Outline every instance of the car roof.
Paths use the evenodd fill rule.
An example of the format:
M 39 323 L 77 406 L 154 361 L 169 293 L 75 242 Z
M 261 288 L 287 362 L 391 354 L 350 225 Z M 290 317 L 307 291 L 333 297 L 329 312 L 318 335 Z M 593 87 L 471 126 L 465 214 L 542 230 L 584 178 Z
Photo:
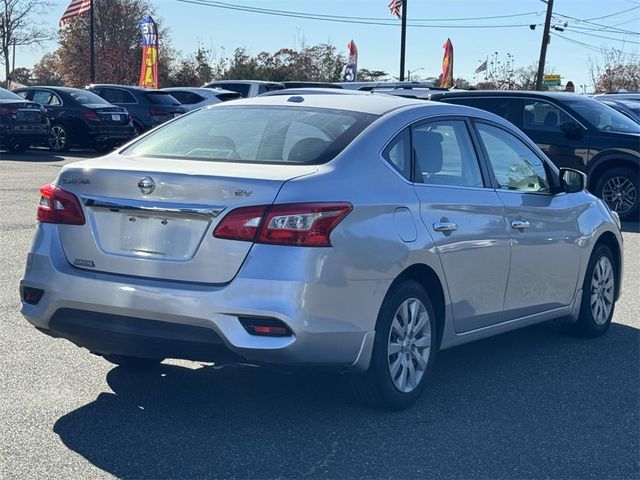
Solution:
M 433 91 L 429 98 L 445 98 L 462 97 L 466 98 L 475 97 L 528 97 L 549 98 L 561 101 L 574 101 L 589 98 L 582 95 L 570 92 L 548 92 L 540 91 L 518 90 L 468 90 L 464 91 L 451 91 L 443 92 Z
M 186 91 L 195 93 L 212 94 L 210 93 L 217 94 L 237 94 L 237 92 L 220 88 L 191 87 L 167 87 L 160 90 L 171 93 L 177 91 Z
M 267 81 L 257 80 L 216 80 L 214 81 L 206 82 L 205 85 L 226 84 L 230 83 L 241 84 L 250 84 L 248 85 L 254 84 L 277 85 L 283 85 L 282 83 L 278 82 Z
M 310 87 L 306 88 L 291 88 L 266 92 L 259 96 L 273 96 L 296 95 L 316 95 L 320 94 L 327 95 L 331 94 L 336 95 L 360 95 L 371 96 L 371 93 L 362 91 L 336 88 L 318 87 Z
M 151 89 L 143 88 L 138 86 L 134 86 L 115 84 L 91 84 L 86 88 L 99 87 L 110 87 L 117 88 L 145 93 L 167 93 L 160 89 Z
M 350 111 L 376 115 L 381 115 L 400 108 L 412 106 L 424 106 L 427 102 L 386 95 L 361 95 L 337 94 L 333 92 L 325 94 L 318 94 L 258 96 L 252 98 L 227 102 L 226 105 L 241 105 L 299 106 Z
M 82 92 L 86 91 L 84 89 L 78 88 L 58 86 L 38 85 L 34 85 L 30 86 L 22 87 L 16 90 L 37 89 L 48 89 L 54 91 L 66 93 L 71 93 L 80 91 Z

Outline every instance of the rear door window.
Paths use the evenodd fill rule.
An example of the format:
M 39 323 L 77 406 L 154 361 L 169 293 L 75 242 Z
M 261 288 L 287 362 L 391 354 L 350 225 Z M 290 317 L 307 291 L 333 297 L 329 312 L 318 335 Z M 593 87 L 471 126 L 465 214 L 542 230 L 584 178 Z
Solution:
M 406 128 L 392 140 L 383 152 L 383 156 L 388 163 L 406 179 L 411 181 L 411 148 L 410 129 Z
M 521 120 L 522 114 L 522 100 L 518 98 L 499 97 L 481 98 L 458 98 L 454 97 L 448 100 L 446 96 L 444 98 L 447 102 L 452 103 L 469 106 L 493 113 L 509 121 L 519 127 L 522 126 Z
M 56 95 L 49 91 L 43 90 L 34 90 L 33 93 L 33 101 L 42 105 L 53 105 L 53 106 L 62 104 L 61 100 Z
M 100 92 L 100 96 L 110 103 L 117 104 L 128 104 L 137 103 L 136 99 L 131 93 L 127 91 L 122 89 L 108 88 L 101 88 Z

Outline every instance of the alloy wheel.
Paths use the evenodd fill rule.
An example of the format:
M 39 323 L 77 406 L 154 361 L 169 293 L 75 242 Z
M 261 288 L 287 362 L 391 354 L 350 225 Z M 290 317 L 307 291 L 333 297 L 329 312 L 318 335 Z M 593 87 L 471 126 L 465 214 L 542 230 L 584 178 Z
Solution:
M 409 298 L 402 303 L 395 314 L 389 334 L 387 351 L 389 372 L 396 388 L 403 393 L 410 393 L 418 386 L 425 372 L 428 363 L 431 345 L 431 324 L 427 310 L 421 301 L 415 298 Z
M 612 265 L 610 261 L 606 256 L 600 257 L 593 270 L 590 299 L 591 311 L 595 323 L 600 326 L 606 323 L 613 307 L 614 297 L 614 274 Z
M 51 126 L 48 142 L 50 148 L 55 151 L 59 151 L 65 148 L 67 141 L 67 136 L 66 132 L 63 127 L 57 125 Z
M 637 198 L 637 191 L 632 181 L 628 178 L 621 176 L 614 176 L 606 181 L 602 190 L 602 198 L 612 210 L 616 211 L 620 216 L 624 216 L 629 211 L 633 208 Z

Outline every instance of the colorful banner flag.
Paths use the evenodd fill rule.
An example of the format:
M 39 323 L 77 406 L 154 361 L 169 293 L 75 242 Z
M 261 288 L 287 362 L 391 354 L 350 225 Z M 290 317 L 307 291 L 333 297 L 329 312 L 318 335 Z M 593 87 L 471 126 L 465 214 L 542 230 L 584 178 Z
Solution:
M 353 82 L 357 81 L 357 69 L 358 51 L 355 43 L 352 39 L 348 45 L 349 52 L 349 56 L 343 77 L 343 81 L 348 82 Z
M 68 6 L 60 20 L 59 24 L 62 28 L 69 19 L 82 15 L 87 12 L 91 9 L 91 0 L 72 0 L 69 6 Z
M 445 51 L 442 64 L 442 74 L 441 79 L 440 86 L 446 88 L 452 88 L 454 80 L 453 73 L 453 46 L 449 38 L 443 46 Z
M 391 13 L 401 19 L 402 17 L 403 11 L 402 13 L 403 0 L 391 0 L 388 6 L 388 9 L 389 7 Z
M 159 43 L 156 22 L 149 16 L 140 21 L 139 25 L 142 37 L 143 52 L 142 53 L 142 60 L 139 83 L 140 87 L 157 89 L 159 87 L 158 76 L 158 49 Z

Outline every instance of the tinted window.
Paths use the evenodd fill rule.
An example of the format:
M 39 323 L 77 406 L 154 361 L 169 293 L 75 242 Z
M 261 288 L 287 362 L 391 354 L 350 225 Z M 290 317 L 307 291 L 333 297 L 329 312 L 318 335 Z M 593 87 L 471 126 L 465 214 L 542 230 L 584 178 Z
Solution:
M 560 132 L 560 124 L 574 121 L 571 117 L 554 104 L 545 101 L 535 100 L 524 100 L 523 121 L 523 129 L 528 130 Z
M 416 183 L 439 185 L 449 185 L 473 187 L 482 187 L 483 183 L 478 161 L 469 136 L 465 121 L 440 121 L 428 123 L 412 128 L 412 142 L 416 164 Z
M 15 93 L 22 99 L 26 99 L 28 95 L 29 92 L 27 91 L 19 91 Z
M 250 85 L 248 84 L 226 83 L 222 84 L 215 85 L 213 86 L 220 88 L 233 91 L 240 93 L 244 98 L 248 97 L 250 89 Z
M 100 96 L 110 103 L 116 104 L 123 103 L 137 103 L 135 98 L 132 94 L 127 91 L 122 89 L 106 88 L 100 88 Z
M 528 192 L 549 192 L 549 184 L 543 162 L 525 143 L 510 133 L 500 128 L 481 123 L 477 123 L 477 128 L 481 139 L 487 152 L 489 160 L 497 182 L 500 188 Z
M 145 96 L 152 104 L 163 105 L 178 105 L 181 103 L 174 98 L 171 94 L 162 92 L 145 92 Z
M 202 102 L 204 98 L 191 92 L 187 91 L 171 91 L 170 94 L 172 96 L 180 102 L 180 103 L 188 105 L 196 104 Z
M 410 130 L 406 129 L 395 137 L 389 145 L 388 145 L 383 153 L 383 157 L 407 180 L 411 180 L 411 151 Z
M 472 107 L 491 112 L 519 126 L 522 109 L 522 101 L 517 98 L 498 97 L 486 98 L 447 98 L 445 95 L 444 100 L 448 102 Z
M 106 100 L 99 96 L 91 92 L 87 91 L 75 91 L 68 94 L 79 103 L 84 105 L 97 104 L 110 104 Z
M 128 148 L 124 153 L 133 156 L 155 156 L 164 158 L 271 163 L 323 163 L 332 159 L 341 151 L 367 126 L 378 116 L 354 112 L 298 107 L 244 106 L 222 106 L 194 112 L 166 125 Z
M 602 131 L 612 131 L 626 133 L 640 133 L 640 126 L 636 123 L 616 110 L 595 100 L 590 100 L 582 99 L 579 101 L 573 101 L 569 103 L 570 107 L 587 120 L 596 129 Z

